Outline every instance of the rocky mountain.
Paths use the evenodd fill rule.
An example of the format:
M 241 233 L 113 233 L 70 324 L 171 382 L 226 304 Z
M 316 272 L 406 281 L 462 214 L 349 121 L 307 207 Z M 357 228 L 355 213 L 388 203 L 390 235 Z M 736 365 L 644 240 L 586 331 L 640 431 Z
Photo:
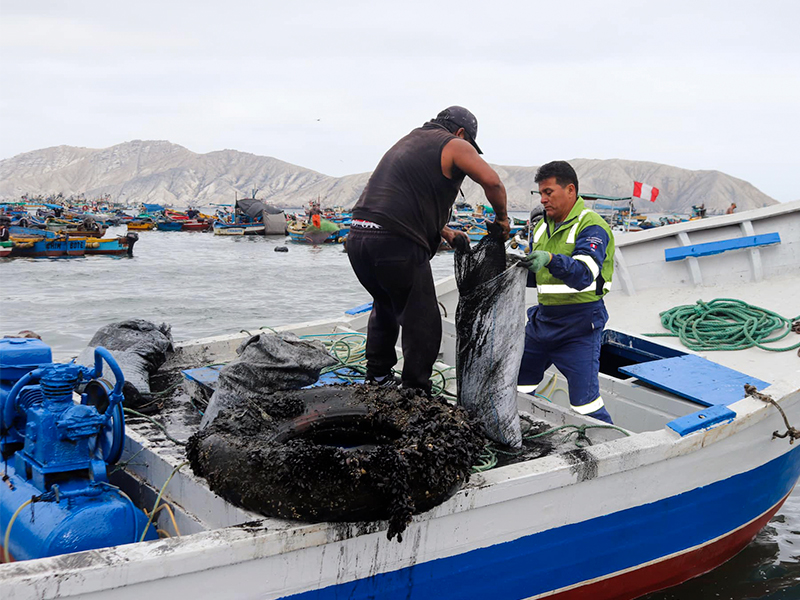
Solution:
M 132 204 L 140 202 L 166 203 L 178 206 L 231 203 L 235 196 L 243 197 L 258 189 L 258 197 L 282 206 L 293 207 L 303 206 L 311 199 L 321 198 L 324 206 L 350 206 L 357 200 L 369 177 L 369 173 L 332 177 L 269 157 L 229 150 L 198 154 L 171 142 L 135 140 L 104 149 L 95 149 L 61 146 L 33 151 L 0 161 L 0 199 L 18 199 L 21 195 L 84 194 L 88 199 L 105 195 Z M 717 171 L 693 171 L 655 163 L 616 159 L 605 160 L 575 159 L 570 161 L 578 173 L 581 191 L 613 196 L 630 196 L 634 181 L 641 181 L 661 189 L 656 204 L 636 201 L 641 212 L 690 212 L 692 205 L 704 203 L 710 214 L 722 212 L 734 201 L 740 211 L 777 203 L 749 183 Z M 531 194 L 536 166 L 495 166 L 507 189 L 511 210 L 529 210 L 538 199 Z M 463 189 L 467 200 L 473 204 L 485 202 L 479 186 L 468 180 Z

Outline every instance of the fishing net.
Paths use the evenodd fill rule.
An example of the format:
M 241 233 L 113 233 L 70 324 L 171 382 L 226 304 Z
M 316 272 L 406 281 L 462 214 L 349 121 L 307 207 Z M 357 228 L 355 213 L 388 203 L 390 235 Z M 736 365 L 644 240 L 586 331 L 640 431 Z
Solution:
M 309 223 L 304 232 L 304 238 L 308 241 L 314 244 L 318 244 L 322 243 L 333 234 L 337 233 L 340 229 L 338 225 L 326 219 L 321 219 L 320 227 L 315 227 L 313 224 Z
M 507 259 L 503 240 L 490 231 L 475 248 L 455 252 L 455 269 L 459 300 L 456 316 L 457 345 L 456 368 L 458 387 L 458 403 L 483 425 L 487 437 L 499 443 L 518 448 L 523 443 L 517 406 L 517 378 L 524 348 L 526 270 L 518 267 L 516 259 Z

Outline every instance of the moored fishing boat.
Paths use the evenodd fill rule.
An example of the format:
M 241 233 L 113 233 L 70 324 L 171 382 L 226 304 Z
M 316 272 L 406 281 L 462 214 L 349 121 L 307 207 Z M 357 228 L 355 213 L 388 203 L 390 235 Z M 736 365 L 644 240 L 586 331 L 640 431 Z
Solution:
M 103 237 L 107 229 L 105 225 L 100 225 L 93 220 L 89 218 L 77 220 L 72 220 L 49 218 L 46 222 L 46 228 L 51 231 L 71 236 L 82 237 Z
M 138 219 L 127 222 L 127 229 L 130 231 L 135 231 L 152 230 L 156 228 L 156 223 L 149 219 Z
M 182 226 L 182 231 L 207 231 L 211 229 L 211 223 L 204 221 L 195 220 L 185 220 L 181 222 Z
M 9 240 L 7 241 L 0 241 L 0 258 L 5 258 L 10 256 L 13 248 L 14 243 Z
M 660 331 L 659 309 L 729 294 L 754 303 L 769 298 L 773 309 L 793 317 L 792 302 L 798 291 L 798 234 L 800 207 L 796 203 L 619 237 L 615 289 L 607 299 L 611 319 L 602 361 L 601 385 L 606 404 L 621 431 L 591 427 L 600 423 L 569 411 L 560 376 L 551 370 L 535 396 L 519 394 L 520 411 L 534 420 L 582 433 L 593 445 L 558 449 L 546 456 L 480 471 L 447 502 L 414 518 L 400 543 L 386 540 L 386 523 L 310 524 L 264 518 L 231 505 L 209 491 L 203 480 L 182 469 L 182 450 L 164 439 L 163 432 L 145 420 L 131 425 L 119 474 L 131 499 L 149 508 L 160 491 L 173 508 L 181 537 L 0 566 L 0 590 L 4 598 L 65 597 L 94 594 L 102 598 L 131 597 L 156 588 L 160 593 L 272 598 L 404 597 L 581 598 L 632 598 L 711 569 L 743 547 L 778 508 L 797 481 L 800 453 L 782 434 L 788 429 L 776 406 L 737 387 L 722 404 L 704 394 L 721 388 L 716 365 L 742 374 L 781 407 L 792 426 L 800 419 L 800 389 L 795 352 L 771 353 L 755 348 L 738 351 L 692 353 L 671 337 L 655 341 L 640 334 Z M 705 358 L 699 371 L 704 383 L 690 400 L 684 388 L 665 389 L 663 380 L 645 384 L 643 371 L 631 376 L 622 371 L 689 357 Z M 244 334 L 181 343 L 165 367 L 172 370 L 232 360 Z M 365 331 L 367 312 L 336 319 L 279 328 L 322 338 Z M 448 364 L 455 360 L 455 329 L 452 317 L 444 316 L 442 358 Z M 437 285 L 444 314 L 453 315 L 458 299 L 452 279 Z M 159 528 L 173 531 L 169 515 L 163 510 L 157 516 Z M 670 385 L 681 379 L 681 368 L 670 371 Z
M 13 243 L 11 257 L 47 258 L 84 256 L 86 247 L 86 238 L 70 237 L 43 229 L 15 226 L 8 227 L 9 238 Z
M 134 245 L 138 240 L 138 234 L 135 232 L 129 232 L 124 236 L 118 236 L 110 238 L 104 238 L 87 240 L 86 245 L 86 255 L 96 255 L 119 256 L 127 255 L 132 257 Z
M 310 235 L 311 233 L 308 229 L 308 224 L 304 221 L 296 221 L 287 225 L 287 232 L 292 242 L 306 244 L 333 243 L 344 243 L 349 232 L 349 226 L 345 225 L 338 226 L 336 230 L 331 229 L 326 237 L 324 231 L 316 230 L 316 235 Z
M 13 226 L 9 228 L 10 239 L 12 244 L 10 256 L 36 258 L 74 257 L 86 255 L 132 255 L 133 247 L 139 236 L 134 232 L 129 232 L 124 236 L 119 236 L 111 238 L 86 238 L 61 235 L 51 231 Z
M 213 224 L 213 230 L 215 235 L 230 236 L 257 235 L 263 235 L 265 230 L 264 224 L 258 223 L 244 224 L 230 223 L 226 223 L 218 221 Z
M 159 220 L 156 224 L 157 229 L 160 231 L 181 231 L 183 228 L 183 221 L 163 220 Z
M 285 235 L 286 229 L 286 218 L 283 210 L 254 198 L 246 198 L 235 201 L 233 216 L 229 215 L 225 221 L 219 220 L 214 223 L 214 235 L 230 235 L 234 236 L 247 235 Z

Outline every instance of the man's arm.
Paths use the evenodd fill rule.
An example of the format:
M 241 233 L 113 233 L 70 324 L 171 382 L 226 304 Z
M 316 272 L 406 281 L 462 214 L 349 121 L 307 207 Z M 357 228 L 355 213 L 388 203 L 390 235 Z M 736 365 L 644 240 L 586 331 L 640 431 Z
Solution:
M 592 225 L 582 230 L 577 237 L 572 255 L 554 254 L 547 267 L 551 274 L 561 280 L 572 289 L 580 290 L 589 287 L 599 274 L 606 256 L 606 249 L 609 243 L 609 236 L 601 226 Z
M 464 140 L 458 138 L 446 143 L 442 153 L 442 171 L 445 176 L 451 177 L 454 166 L 461 170 L 474 181 L 482 187 L 487 199 L 494 209 L 495 213 L 495 222 L 501 226 L 504 239 L 508 238 L 510 227 L 507 212 L 507 200 L 505 188 L 497 173 L 483 160 L 471 144 Z

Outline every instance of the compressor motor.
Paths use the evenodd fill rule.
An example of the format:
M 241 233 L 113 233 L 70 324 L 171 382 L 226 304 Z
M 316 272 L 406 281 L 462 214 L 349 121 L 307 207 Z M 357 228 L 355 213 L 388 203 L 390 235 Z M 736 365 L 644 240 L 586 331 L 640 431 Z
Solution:
M 125 493 L 108 482 L 107 467 L 121 458 L 125 436 L 122 387 L 125 377 L 109 351 L 100 347 L 95 349 L 93 368 L 73 364 L 53 364 L 51 349 L 40 340 L 25 338 L 0 338 L 0 452 L 2 476 L 0 487 L 0 541 L 3 561 L 32 559 L 158 538 L 155 529 Z M 104 361 L 111 368 L 116 382 L 113 387 L 102 377 Z M 79 391 L 80 403 L 75 402 L 73 394 Z

